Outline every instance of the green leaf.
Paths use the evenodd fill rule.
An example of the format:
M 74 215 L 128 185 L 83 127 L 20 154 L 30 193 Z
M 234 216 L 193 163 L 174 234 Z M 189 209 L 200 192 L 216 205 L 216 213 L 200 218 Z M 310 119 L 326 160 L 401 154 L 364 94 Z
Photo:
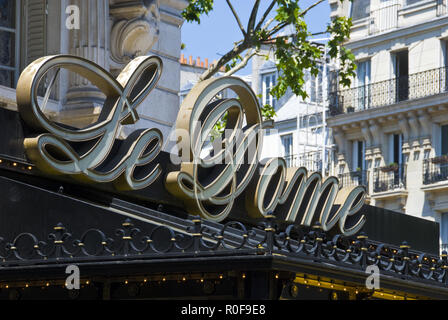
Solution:
M 203 14 L 207 14 L 211 11 L 213 10 L 213 0 L 189 0 L 189 4 L 186 9 L 182 12 L 182 16 L 184 17 L 187 22 L 196 22 L 200 25 L 200 16 Z

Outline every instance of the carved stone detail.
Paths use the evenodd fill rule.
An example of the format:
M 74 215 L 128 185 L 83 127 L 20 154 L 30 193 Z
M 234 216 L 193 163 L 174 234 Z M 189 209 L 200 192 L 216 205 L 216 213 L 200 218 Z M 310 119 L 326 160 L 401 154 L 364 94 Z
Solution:
M 159 0 L 153 0 L 145 1 L 135 1 L 119 2 L 112 5 L 110 10 L 111 16 L 115 18 L 112 28 L 111 35 L 111 44 L 110 48 L 112 60 L 116 63 L 122 65 L 126 64 L 131 60 L 137 56 L 146 55 L 153 46 L 158 40 L 159 35 L 160 13 L 160 7 Z

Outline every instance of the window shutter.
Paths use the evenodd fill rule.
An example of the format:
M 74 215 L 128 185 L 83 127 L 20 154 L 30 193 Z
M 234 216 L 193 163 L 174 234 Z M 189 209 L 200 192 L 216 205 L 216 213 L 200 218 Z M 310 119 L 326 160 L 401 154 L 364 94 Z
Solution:
M 24 45 L 25 58 L 24 65 L 27 66 L 35 60 L 46 55 L 46 22 L 47 18 L 46 14 L 47 4 L 47 0 L 26 0 L 24 1 L 25 31 L 26 29 Z

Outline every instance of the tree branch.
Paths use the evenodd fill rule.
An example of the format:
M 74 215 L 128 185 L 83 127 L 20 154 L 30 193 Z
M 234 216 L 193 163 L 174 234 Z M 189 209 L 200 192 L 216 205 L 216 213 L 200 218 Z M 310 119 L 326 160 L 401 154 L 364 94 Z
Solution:
M 225 76 L 229 76 L 235 73 L 245 67 L 250 59 L 255 55 L 257 55 L 259 54 L 259 50 L 253 49 L 249 49 L 245 56 L 240 63 L 223 75 Z
M 317 1 L 313 4 L 311 5 L 300 14 L 299 16 L 303 16 L 302 17 L 310 10 L 321 3 L 322 2 L 326 0 L 319 0 Z
M 288 24 L 287 22 L 283 22 L 273 27 L 271 30 L 267 31 L 268 37 L 272 37 L 274 35 L 282 29 L 286 27 Z M 321 0 L 323 1 L 325 0 Z
M 250 16 L 247 29 L 249 34 L 253 34 L 255 23 L 256 17 L 258 12 L 260 1 L 261 0 L 256 0 L 252 11 Z
M 268 36 L 272 36 L 288 25 L 285 21 L 284 23 L 279 24 L 274 27 L 270 30 L 268 32 Z M 302 12 L 299 15 L 299 17 L 302 17 L 306 15 L 308 11 L 315 7 L 324 1 L 327 1 L 325 0 L 318 0 L 307 8 Z
M 263 30 L 267 29 L 272 22 L 275 21 L 275 18 L 272 18 L 268 20 L 262 28 Z
M 257 25 L 255 29 L 256 30 L 260 29 L 263 23 L 273 8 L 276 2 L 276 0 L 273 0 L 270 5 L 267 9 L 263 15 L 261 19 Z
M 201 81 L 206 80 L 210 78 L 231 60 L 239 55 L 250 47 L 247 42 L 243 42 L 243 43 L 231 50 L 225 54 L 219 59 L 217 63 L 212 65 L 200 76 L 199 81 Z
M 246 32 L 240 20 L 240 19 L 230 1 L 231 0 L 226 0 L 226 1 L 232 12 L 237 22 L 239 27 L 242 32 L 244 37 L 246 37 Z

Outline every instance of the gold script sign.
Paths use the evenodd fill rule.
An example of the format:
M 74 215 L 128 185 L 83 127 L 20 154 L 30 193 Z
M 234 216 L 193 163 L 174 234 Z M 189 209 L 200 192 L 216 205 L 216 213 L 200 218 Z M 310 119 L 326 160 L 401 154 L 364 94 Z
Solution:
M 258 158 L 263 139 L 261 117 L 258 100 L 249 86 L 241 79 L 230 77 L 224 77 L 204 81 L 195 86 L 183 102 L 176 123 L 179 134 L 178 141 L 184 140 L 187 131 L 189 145 L 181 150 L 179 156 L 186 161 L 182 162 L 179 171 L 169 173 L 166 180 L 166 187 L 169 192 L 184 200 L 187 210 L 193 214 L 199 214 L 208 220 L 221 221 L 228 217 L 238 197 L 244 193 L 245 208 L 251 218 L 262 218 L 273 212 L 281 205 L 285 206 L 287 213 L 285 220 L 307 226 L 318 220 L 326 231 L 332 229 L 338 222 L 340 231 L 347 235 L 352 235 L 360 231 L 365 222 L 364 215 L 347 227 L 347 218 L 358 213 L 364 203 L 366 190 L 362 185 L 339 193 L 339 183 L 337 177 L 329 177 L 323 180 L 321 174 L 316 172 L 309 175 L 306 168 L 287 168 L 286 161 L 282 158 L 274 158 L 261 165 Z M 227 113 L 227 128 L 232 132 L 240 132 L 240 135 L 229 135 L 224 139 L 221 151 L 209 158 L 202 158 L 201 153 L 207 137 L 218 119 Z M 236 94 L 238 98 L 224 99 L 216 99 L 217 94 L 230 89 Z M 183 154 L 187 148 L 188 155 Z
M 327 232 L 337 224 L 344 235 L 352 235 L 358 232 L 365 222 L 365 216 L 355 217 L 364 203 L 366 190 L 363 186 L 339 190 L 337 177 L 324 178 L 318 173 L 309 174 L 305 168 L 288 168 L 283 158 L 268 159 L 263 165 L 258 159 L 263 143 L 262 121 L 258 99 L 250 87 L 242 79 L 231 77 L 223 77 L 200 82 L 188 95 L 182 103 L 176 123 L 179 156 L 182 160 L 177 170 L 167 173 L 165 181 L 166 190 L 183 201 L 187 211 L 213 221 L 221 221 L 227 218 L 238 201 L 243 204 L 249 216 L 253 218 L 264 217 L 280 208 L 287 212 L 284 220 L 310 226 L 316 219 Z M 112 182 L 117 190 L 133 190 L 146 188 L 159 178 L 162 170 L 159 164 L 151 164 L 161 150 L 163 138 L 161 132 L 156 129 L 137 130 L 121 143 L 116 138 L 120 126 L 138 122 L 137 107 L 155 86 L 161 75 L 162 63 L 158 57 L 139 57 L 130 62 L 116 79 L 99 66 L 82 58 L 66 55 L 59 55 L 40 58 L 27 67 L 20 76 L 17 89 L 17 101 L 20 114 L 26 123 L 35 130 L 36 134 L 25 139 L 24 146 L 28 157 L 40 170 L 49 175 L 68 175 L 83 182 L 96 183 Z M 106 99 L 98 120 L 95 124 L 83 129 L 76 129 L 55 123 L 46 118 L 38 104 L 37 91 L 39 84 L 47 73 L 60 67 L 82 75 L 105 94 Z M 227 116 L 226 127 L 232 133 L 220 141 L 222 149 L 208 157 L 201 156 L 213 126 L 225 115 Z M 217 98 L 225 91 L 232 91 L 236 97 L 225 99 Z
M 138 120 L 136 108 L 155 86 L 160 77 L 162 64 L 158 57 L 139 57 L 130 62 L 116 79 L 98 65 L 82 58 L 68 55 L 59 55 L 40 58 L 28 66 L 20 76 L 17 87 L 17 99 L 18 109 L 25 122 L 40 134 L 24 139 L 24 144 L 27 155 L 43 172 L 53 175 L 68 175 L 82 181 L 103 183 L 112 181 L 118 190 L 133 190 L 148 187 L 162 172 L 158 166 L 149 171 L 144 168 L 160 153 L 163 137 L 158 129 L 139 130 L 130 135 L 121 145 L 115 155 L 111 154 L 120 124 L 132 124 Z M 40 82 L 49 71 L 58 68 L 64 68 L 80 74 L 101 90 L 107 97 L 97 123 L 84 129 L 76 129 L 54 123 L 43 114 L 38 104 L 37 91 Z M 136 167 L 140 167 L 138 178 L 134 175 Z

